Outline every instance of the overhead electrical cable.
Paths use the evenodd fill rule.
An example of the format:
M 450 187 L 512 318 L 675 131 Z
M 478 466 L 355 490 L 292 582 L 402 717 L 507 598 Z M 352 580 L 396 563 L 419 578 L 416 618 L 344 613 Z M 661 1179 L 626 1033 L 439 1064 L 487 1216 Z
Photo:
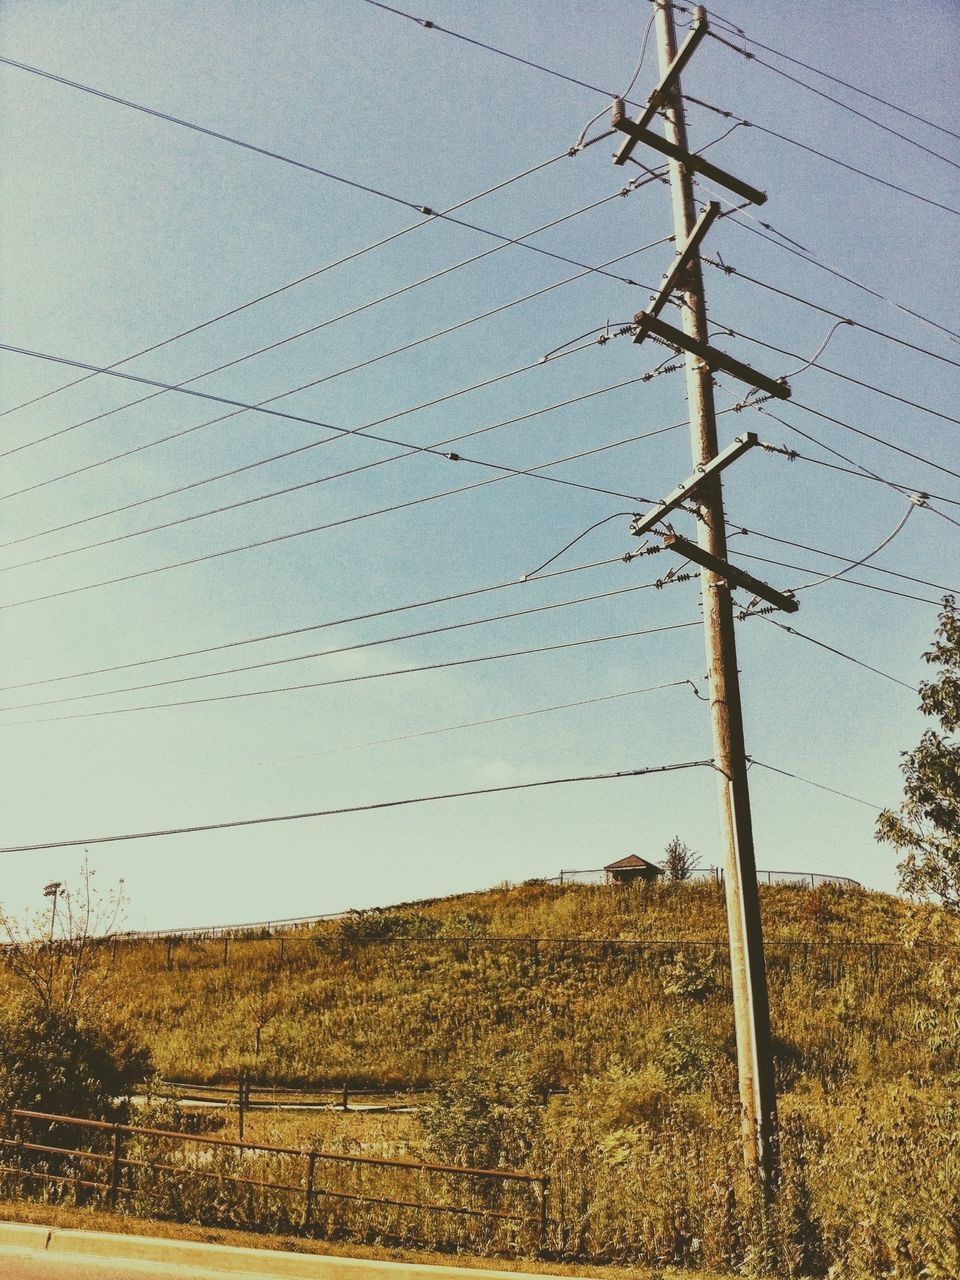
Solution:
M 852 663 L 910 691 L 916 693 L 916 687 L 851 655 L 840 649 L 830 645 L 791 626 L 779 622 L 775 619 L 766 615 L 754 615 L 777 627 L 781 630 L 793 636 L 804 640 Z
M 798 249 L 769 234 L 742 218 L 742 214 L 730 212 L 727 216 L 727 222 L 740 227 L 829 274 L 881 301 L 903 314 L 908 315 L 929 327 L 947 336 L 956 343 L 960 343 L 960 334 L 919 312 L 893 299 L 823 260 L 808 249 Z M 761 223 L 762 228 L 775 231 L 776 236 L 782 235 L 767 223 Z
M 842 586 L 851 586 L 940 608 L 942 604 L 942 599 L 925 596 L 845 576 L 834 576 L 831 580 Z M 738 558 L 803 573 L 815 574 L 819 571 L 811 567 L 740 551 Z M 754 617 L 758 610 L 746 610 L 744 617 Z M 864 564 L 864 568 L 872 568 L 871 564 Z M 852 571 L 851 565 L 844 573 Z
M 244 664 L 103 690 L 99 690 L 38 701 L 0 706 L 0 713 L 73 703 L 213 679 L 355 652 L 416 639 L 422 639 L 556 611 L 583 604 L 592 603 L 663 586 L 663 582 L 648 582 L 628 586 L 473 619 L 436 625 L 408 632 L 359 641 L 324 649 Z
M 845 466 L 803 454 L 796 449 L 768 444 L 761 445 L 767 452 L 786 457 L 790 461 L 800 461 L 876 483 L 907 497 L 923 496 L 923 508 L 942 518 L 951 519 L 933 505 L 933 501 L 960 507 L 960 500 L 936 493 L 925 487 L 921 489 L 917 486 L 894 480 L 880 475 L 862 463 L 837 450 L 771 411 L 767 404 L 752 403 L 751 407 L 832 456 L 850 464 Z
M 644 500 L 636 496 L 557 477 L 538 475 L 540 471 L 643 439 L 677 429 L 674 424 L 639 436 L 622 439 L 524 469 L 475 460 L 475 464 L 501 473 L 489 478 L 433 494 L 412 498 L 366 512 L 356 513 L 321 524 L 189 558 L 179 561 L 29 598 L 0 604 L 1 611 L 130 581 L 275 544 L 340 526 L 415 507 L 519 476 L 524 476 L 599 494 L 606 497 L 617 497 L 642 504 Z
M 799 409 L 823 420 L 830 422 L 863 438 L 951 477 L 960 479 L 960 473 L 935 462 L 919 453 L 909 450 L 873 433 L 807 405 L 797 399 L 795 395 L 790 396 L 790 407 Z M 753 401 L 748 398 L 740 401 L 725 412 L 741 412 L 747 408 L 763 413 L 767 411 L 763 403 Z M 793 430 L 792 424 L 781 418 L 777 418 L 782 424 Z M 916 491 L 916 486 L 911 486 L 909 491 Z
M 328 441 L 324 438 L 246 464 L 139 499 L 32 533 L 0 543 L 0 548 L 6 548 L 118 514 L 228 478 L 269 464 L 314 450 Z M 648 374 L 612 384 L 491 424 L 434 443 L 434 447 L 456 443 L 464 439 L 505 427 L 592 399 L 647 380 Z M 384 463 L 390 459 L 380 459 L 373 463 L 332 474 L 329 478 L 339 478 Z M 421 450 L 419 446 L 413 446 L 398 457 L 408 457 Z
M 373 433 L 371 428 L 479 390 L 541 367 L 545 363 L 541 358 L 445 394 L 392 413 L 356 428 L 348 428 L 313 418 L 267 407 L 270 402 L 249 403 L 184 386 L 162 382 L 56 355 L 0 343 L 0 350 L 39 360 L 89 369 L 96 369 L 107 376 L 155 387 L 202 400 L 229 406 L 242 412 L 252 412 L 301 425 L 318 427 L 336 436 L 362 439 L 421 452 L 431 452 L 431 446 L 418 446 L 406 441 Z M 586 342 L 582 347 L 563 352 L 559 359 L 596 344 Z M 278 399 L 293 393 L 285 392 L 274 398 Z
M 431 214 L 418 221 L 271 290 L 246 301 L 111 363 L 109 368 L 117 368 L 203 330 L 300 285 L 315 279 L 330 271 L 347 264 L 434 222 L 437 215 Z M 451 213 L 478 201 L 532 175 L 569 156 L 569 151 L 564 151 L 549 159 L 536 164 L 447 208 L 443 213 Z M 93 372 L 0 412 L 1 418 L 56 395 L 100 375 Z
M 741 125 L 749 127 L 768 136 L 788 144 L 820 159 L 831 163 L 847 171 L 867 179 L 883 187 L 960 218 L 960 209 L 943 203 L 912 189 L 890 181 L 790 136 L 755 122 L 739 121 Z
M 443 336 L 447 333 L 484 319 L 582 278 L 591 272 L 588 270 L 560 281 L 486 312 L 389 351 L 371 359 L 336 371 L 266 398 L 249 407 L 255 410 L 322 384 L 335 378 L 355 371 L 367 365 Z M 21 495 L 47 484 L 64 480 L 180 438 L 245 412 L 245 407 L 232 412 L 212 418 L 170 434 L 121 451 L 109 456 L 16 490 L 0 495 L 0 500 Z M 186 388 L 198 379 L 230 366 L 222 365 L 180 383 L 160 384 L 162 389 L 113 409 L 105 411 L 22 445 L 0 453 L 0 459 L 32 446 L 60 436 L 78 428 L 100 421 L 126 409 L 157 398 L 169 392 Z M 317 329 L 368 309 L 401 293 L 407 292 L 437 278 L 439 273 L 434 274 L 392 293 L 373 300 L 351 311 L 343 313 L 315 327 Z M 673 237 L 664 237 L 619 256 L 610 262 L 618 262 L 669 242 Z M 443 275 L 479 259 L 471 258 L 444 270 Z M 116 366 L 106 366 L 102 371 L 110 375 Z M 366 425 L 370 427 L 388 419 L 379 419 Z M 499 250 L 486 251 L 481 258 Z M 261 354 L 264 348 L 251 355 Z
M 435 31 L 510 60 L 547 75 L 567 82 L 609 98 L 615 96 L 605 89 L 505 50 L 443 26 L 429 19 L 423 19 L 402 10 L 376 0 L 364 0 L 369 4 L 376 8 L 411 21 L 424 29 Z
M 286 629 L 179 651 L 42 679 L 0 686 L 0 691 L 5 692 L 122 671 L 172 661 L 217 653 L 230 649 L 306 634 L 339 626 L 369 621 L 397 614 L 459 601 L 524 585 L 520 578 L 510 578 L 481 586 L 404 603 L 386 606 L 373 610 Z M 541 581 L 622 563 L 622 557 L 619 556 L 551 571 L 542 575 Z
M 496 471 L 506 476 L 524 474 L 545 482 L 615 497 L 627 497 L 634 501 L 646 502 L 653 500 L 620 493 L 564 478 L 537 474 L 542 467 L 556 464 L 543 464 L 532 473 L 491 461 L 445 451 L 445 446 L 522 422 L 620 388 L 648 381 L 654 375 L 649 372 L 637 377 L 504 420 L 473 429 L 428 445 L 402 444 L 401 452 L 392 454 L 318 477 L 220 505 L 214 508 L 181 516 L 149 526 L 106 537 L 75 547 L 53 552 L 0 568 L 0 573 L 60 559 L 85 551 L 111 545 L 155 532 L 162 531 L 294 493 L 339 479 L 349 477 L 418 455 L 441 456 L 444 460 Z M 676 429 L 676 424 L 623 440 L 556 461 L 565 462 L 627 443 L 631 443 Z M 330 442 L 323 439 L 285 452 L 278 457 L 288 457 Z M 262 460 L 233 470 L 225 474 L 234 474 L 263 464 Z M 65 524 L 64 529 L 99 517 L 93 515 Z M 125 505 L 123 510 L 140 505 L 163 494 Z M 198 481 L 172 491 L 181 492 L 209 481 Z M 561 354 L 570 356 L 585 347 L 577 347 Z M 26 536 L 5 545 L 28 540 Z M 220 474 L 212 479 L 224 478 Z
M 871 115 L 795 76 L 754 54 L 749 54 L 750 60 L 755 64 L 763 67 L 797 85 L 837 107 L 856 116 L 882 131 L 959 170 L 960 164 L 955 160 L 938 152 Z
M 699 619 L 690 621 L 551 644 L 465 658 L 452 659 L 392 670 L 337 677 L 321 681 L 305 682 L 273 688 L 241 691 L 126 707 L 112 708 L 5 722 L 4 728 L 131 714 L 224 702 L 359 683 L 500 661 L 520 657 L 527 657 L 699 627 L 702 623 Z
M 711 15 L 727 23 L 747 42 L 763 50 L 865 97 L 890 109 L 955 139 L 960 140 L 960 134 L 906 108 L 881 97 L 871 91 L 840 78 L 820 68 L 805 62 L 783 51 L 762 43 L 720 15 L 708 10 Z
M 853 567 L 853 561 L 850 557 L 801 542 L 742 526 L 736 526 L 739 532 L 781 545 L 844 562 Z M 921 577 L 884 567 L 869 564 L 864 566 L 869 572 L 879 574 L 933 589 L 948 594 L 960 594 L 960 588 L 955 588 Z
M 714 768 L 711 760 L 698 760 L 626 770 L 479 788 L 301 813 L 243 819 L 114 835 L 105 835 L 0 847 L 0 854 L 24 852 L 190 834 L 241 827 L 302 820 L 373 811 L 445 800 L 585 782 L 631 778 L 698 768 Z
M 821 372 L 838 378 L 851 384 L 885 397 L 905 406 L 952 424 L 960 425 L 960 418 L 895 393 L 820 363 L 816 357 L 811 361 L 806 362 Z M 720 325 L 724 332 L 728 334 L 790 358 L 805 359 L 802 355 L 725 325 Z M 793 376 L 802 371 L 794 371 Z
M 840 320 L 853 327 L 878 336 L 912 351 L 960 369 L 960 362 L 930 349 L 913 343 L 827 307 L 750 275 L 724 262 L 703 256 L 701 261 L 721 271 L 728 276 L 740 279 L 807 307 L 820 313 Z
M 881 437 L 801 402 L 795 397 L 791 397 L 791 406 L 842 428 L 931 468 L 943 474 L 960 480 L 960 472 L 953 470 Z
M 917 492 L 917 486 L 911 487 L 901 482 L 895 482 L 871 472 L 860 464 L 845 467 L 833 462 L 803 454 L 792 448 L 777 451 L 785 454 L 792 461 L 798 461 L 877 483 L 896 492 L 907 495 L 911 492 Z M 943 495 L 931 493 L 927 488 L 922 491 L 927 498 L 960 507 L 960 499 L 950 498 Z M 803 435 L 797 428 L 790 426 L 791 430 Z
M 155 394 L 132 401 L 0 452 L 1 459 L 41 444 L 155 398 L 161 394 L 177 390 L 188 394 L 201 395 L 190 384 L 245 360 L 264 353 L 293 339 L 314 333 L 330 325 L 359 314 L 487 257 L 517 241 L 509 241 L 495 248 L 463 260 L 351 309 L 307 329 L 201 373 L 180 383 L 167 383 L 136 376 L 120 371 L 116 365 L 100 366 L 65 359 L 58 362 L 95 373 L 158 388 Z M 621 196 L 622 190 L 523 234 L 529 236 L 568 220 Z M 261 403 L 267 404 L 313 387 L 326 379 L 320 378 L 278 394 Z M 636 282 L 625 277 L 615 276 L 601 268 L 586 266 L 571 259 L 563 259 L 573 264 L 583 267 L 586 273 L 598 272 L 634 286 Z M 240 404 L 240 408 L 255 409 L 262 407 L 211 396 L 204 397 L 228 404 Z M 188 433 L 183 431 L 152 443 L 160 444 Z M 33 354 L 38 358 L 57 359 L 21 350 L 20 354 Z M 195 431 L 208 424 L 204 423 L 189 429 Z M 653 243 L 665 243 L 670 236 Z M 637 248 L 631 256 L 643 251 Z M 0 349 L 19 350 L 11 347 Z
M 431 219 L 447 221 L 462 228 L 505 239 L 498 233 L 432 208 L 426 202 L 397 195 L 269 149 L 261 147 L 232 136 L 142 104 L 67 78 L 35 66 L 0 56 L 0 65 L 12 67 L 158 119 L 284 163 L 334 182 L 418 212 Z M 545 250 L 536 249 L 547 256 L 560 257 Z M 573 263 L 572 259 L 560 259 Z
M 514 418 L 474 429 L 423 447 L 410 446 L 403 451 L 314 478 L 189 514 L 138 529 L 130 530 L 83 544 L 0 567 L 0 574 L 61 559 L 90 550 L 97 549 L 216 516 L 379 468 L 424 453 L 435 454 L 439 448 L 546 414 L 555 408 L 566 407 L 567 402 L 532 411 Z M 516 469 L 458 454 L 455 461 L 502 471 L 508 475 L 519 474 Z M 598 490 L 581 482 L 540 475 L 532 477 L 593 492 Z M 643 381 L 643 376 L 603 390 L 608 391 Z M 328 441 L 322 441 L 291 452 L 302 452 Z M 580 401 L 601 393 L 594 392 L 575 398 Z M 659 428 L 651 434 L 659 434 L 672 428 Z M 637 500 L 652 503 L 653 499 L 641 498 Z M 259 464 L 248 464 L 247 469 Z
M 471 721 L 431 728 L 369 741 L 346 744 L 317 751 L 251 762 L 222 769 L 205 770 L 200 777 L 211 773 L 234 772 L 269 767 L 375 747 L 514 721 L 608 702 L 652 692 L 688 686 L 698 698 L 702 698 L 693 680 L 687 678 L 608 694 Z
M 840 578 L 852 570 L 864 566 L 889 545 L 890 545 L 905 527 L 910 517 L 916 509 L 916 504 L 912 503 L 907 508 L 905 514 L 901 517 L 893 531 L 884 537 L 878 545 L 851 564 L 842 567 L 832 574 L 821 576 L 815 580 L 792 588 L 794 596 L 797 592 L 820 586 Z
M 765 401 L 748 399 L 737 402 L 732 408 L 736 413 L 749 408 L 767 417 L 833 456 L 850 464 L 847 468 L 801 454 L 797 450 L 765 443 L 760 446 L 767 452 L 785 457 L 790 461 L 802 461 L 875 482 L 912 500 L 923 499 L 920 503 L 923 509 L 952 524 L 960 524 L 936 506 L 931 499 L 950 505 L 960 506 L 960 500 L 933 493 L 927 488 L 890 480 L 802 429 L 771 410 Z M 887 441 L 846 424 L 839 423 L 871 440 L 902 453 L 906 451 Z M 920 459 L 939 470 L 945 470 L 927 459 Z M 907 454 L 916 459 L 920 455 Z
M 752 757 L 748 757 L 748 761 L 753 767 L 757 767 L 803 783 L 818 789 L 852 801 L 881 813 L 883 807 L 847 793 L 803 777 L 795 773 L 771 765 Z
M 873 172 L 862 169 L 844 160 L 769 127 L 738 117 L 734 113 L 715 106 L 691 95 L 685 95 L 685 102 L 689 102 L 715 114 L 735 121 L 735 127 L 751 128 L 795 147 L 887 188 L 944 211 L 960 216 L 960 210 L 938 201 L 915 190 L 890 181 Z M 914 143 L 921 149 L 952 166 L 960 170 L 960 164 L 926 148 L 918 143 Z M 871 120 L 881 128 L 887 128 L 878 122 Z

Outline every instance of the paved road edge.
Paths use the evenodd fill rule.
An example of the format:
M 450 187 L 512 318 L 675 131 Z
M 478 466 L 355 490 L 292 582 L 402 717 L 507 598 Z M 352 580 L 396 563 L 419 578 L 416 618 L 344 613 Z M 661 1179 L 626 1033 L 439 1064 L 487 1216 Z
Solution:
M 531 1280 L 532 1274 L 483 1269 L 284 1252 L 266 1249 L 254 1249 L 203 1243 L 11 1223 L 0 1223 L 0 1250 L 17 1250 L 84 1258 L 100 1257 L 133 1262 L 156 1262 L 174 1266 L 224 1272 L 228 1275 L 270 1276 L 292 1280 L 418 1280 L 423 1277 L 447 1277 L 456 1273 L 472 1280 Z

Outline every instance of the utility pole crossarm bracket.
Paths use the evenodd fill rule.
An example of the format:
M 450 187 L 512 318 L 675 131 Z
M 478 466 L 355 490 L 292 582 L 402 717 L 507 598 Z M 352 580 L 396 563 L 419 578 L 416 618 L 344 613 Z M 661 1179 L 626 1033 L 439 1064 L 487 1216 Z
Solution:
M 718 575 L 734 587 L 741 587 L 780 609 L 793 614 L 799 609 L 799 602 L 792 596 L 778 591 L 728 562 L 709 553 L 696 544 L 677 535 L 670 534 L 665 540 L 665 547 L 678 553 Z
M 791 394 L 790 386 L 782 379 L 772 379 L 730 356 L 705 343 L 691 337 L 682 330 L 670 325 L 659 319 L 652 312 L 642 311 L 635 316 L 636 333 L 633 341 L 640 343 L 649 331 L 673 345 L 700 357 L 710 369 L 719 369 L 778 399 L 788 399 Z
M 757 433 L 747 432 L 737 438 L 714 458 L 700 466 L 695 475 L 681 484 L 649 512 L 642 516 L 637 516 L 632 523 L 630 531 L 633 536 L 642 536 L 690 497 L 711 477 L 724 469 L 748 450 L 758 443 Z
M 648 129 L 639 127 L 624 115 L 624 103 L 618 98 L 614 106 L 612 118 L 613 127 L 627 134 L 633 143 L 642 142 L 670 158 L 680 162 L 690 171 L 699 173 L 754 204 L 761 205 L 768 199 L 765 193 L 715 165 L 698 154 L 687 151 Z
M 656 89 L 651 93 L 646 106 L 638 118 L 630 123 L 636 130 L 646 130 L 659 108 L 666 100 L 691 56 L 709 30 L 705 8 L 696 5 L 694 22 L 686 40 L 678 51 Z M 623 165 L 630 156 L 639 138 L 630 132 L 613 158 L 616 165 Z M 623 113 L 623 105 L 618 98 L 620 105 Z M 614 120 L 615 127 L 620 127 Z
M 656 296 L 652 301 L 646 314 L 655 318 L 660 314 L 671 295 L 681 282 L 709 229 L 720 213 L 720 204 L 712 200 L 708 205 L 693 228 L 685 244 L 681 247 L 673 264 L 665 277 Z M 634 342 L 641 342 L 646 335 L 646 329 L 642 321 L 638 318 Z

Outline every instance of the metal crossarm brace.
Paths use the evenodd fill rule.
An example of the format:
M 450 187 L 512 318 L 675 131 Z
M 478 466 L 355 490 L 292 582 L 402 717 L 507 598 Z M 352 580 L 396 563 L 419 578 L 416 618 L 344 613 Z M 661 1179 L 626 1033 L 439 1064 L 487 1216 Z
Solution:
M 672 533 L 665 540 L 665 547 L 678 553 L 720 576 L 732 586 L 741 587 L 780 609 L 793 614 L 799 609 L 799 602 L 791 595 L 782 593 L 735 566 L 707 552 L 696 544 Z
M 638 118 L 630 123 L 638 130 L 644 130 L 649 125 L 660 106 L 666 99 L 696 48 L 709 31 L 705 8 L 696 5 L 694 22 L 687 38 L 671 63 L 657 88 L 651 93 L 646 106 Z M 613 158 L 616 165 L 623 165 L 631 155 L 639 137 L 629 134 Z M 618 98 L 622 113 L 623 105 Z
M 707 344 L 691 337 L 681 330 L 664 322 L 649 312 L 641 311 L 635 315 L 636 334 L 633 341 L 640 342 L 648 331 L 664 339 L 671 344 L 700 357 L 709 368 L 722 370 L 778 399 L 788 399 L 791 394 L 790 386 L 782 379 L 772 379 L 742 362 Z
M 636 142 L 642 142 L 670 158 L 680 162 L 690 171 L 699 173 L 758 206 L 767 201 L 767 194 L 727 172 L 696 153 L 687 151 L 648 129 L 642 129 L 624 116 L 622 99 L 615 102 L 612 118 L 613 127 L 628 134 Z
M 720 206 L 718 202 L 710 202 L 692 230 L 685 244 L 680 248 L 677 257 L 663 281 L 657 295 L 652 301 L 646 314 L 654 317 L 658 316 L 666 304 L 670 296 L 679 284 L 696 254 L 707 232 L 720 213 Z M 633 341 L 640 342 L 647 335 L 643 323 L 639 324 Z
M 694 495 L 699 488 L 712 476 L 718 473 L 759 442 L 757 433 L 747 432 L 737 438 L 714 458 L 698 467 L 696 474 L 681 484 L 647 514 L 635 517 L 630 529 L 632 535 L 641 536 L 649 530 L 683 502 Z

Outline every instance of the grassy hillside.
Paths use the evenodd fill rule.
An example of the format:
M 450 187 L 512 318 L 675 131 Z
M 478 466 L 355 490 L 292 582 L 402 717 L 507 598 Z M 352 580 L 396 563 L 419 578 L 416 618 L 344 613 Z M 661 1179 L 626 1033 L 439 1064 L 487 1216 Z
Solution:
M 636 888 L 531 884 L 344 918 L 280 937 L 123 943 L 112 962 L 111 1013 L 146 1039 L 160 1073 L 182 1079 L 231 1080 L 242 1067 L 264 1082 L 369 1085 L 429 1084 L 435 1098 L 404 1123 L 404 1149 L 475 1164 L 523 1165 L 549 1170 L 553 1179 L 551 1247 L 563 1257 L 744 1269 L 752 1273 L 906 1280 L 960 1276 L 960 918 L 885 896 L 833 886 L 762 888 L 781 1111 L 783 1186 L 776 1212 L 759 1236 L 740 1159 L 731 1007 L 722 892 L 714 883 L 696 882 Z M 386 1123 L 381 1138 L 366 1124 L 362 1146 L 390 1150 L 401 1135 Z
M 267 1083 L 433 1084 L 470 1063 L 517 1053 L 551 1086 L 569 1086 L 614 1060 L 641 1070 L 684 1038 L 693 1073 L 731 1061 L 732 1022 L 722 892 L 708 881 L 641 887 L 525 885 L 389 911 L 362 913 L 278 940 L 237 938 L 224 942 L 176 942 L 168 956 L 167 943 L 129 943 L 117 948 L 115 998 L 123 1019 L 139 1027 L 162 1074 L 201 1080 L 233 1079 L 242 1065 Z M 932 908 L 914 908 L 890 896 L 825 886 L 812 890 L 777 885 L 762 890 L 773 1016 L 783 1085 L 927 1078 L 960 1067 L 940 1040 L 952 944 L 960 945 L 960 922 Z

